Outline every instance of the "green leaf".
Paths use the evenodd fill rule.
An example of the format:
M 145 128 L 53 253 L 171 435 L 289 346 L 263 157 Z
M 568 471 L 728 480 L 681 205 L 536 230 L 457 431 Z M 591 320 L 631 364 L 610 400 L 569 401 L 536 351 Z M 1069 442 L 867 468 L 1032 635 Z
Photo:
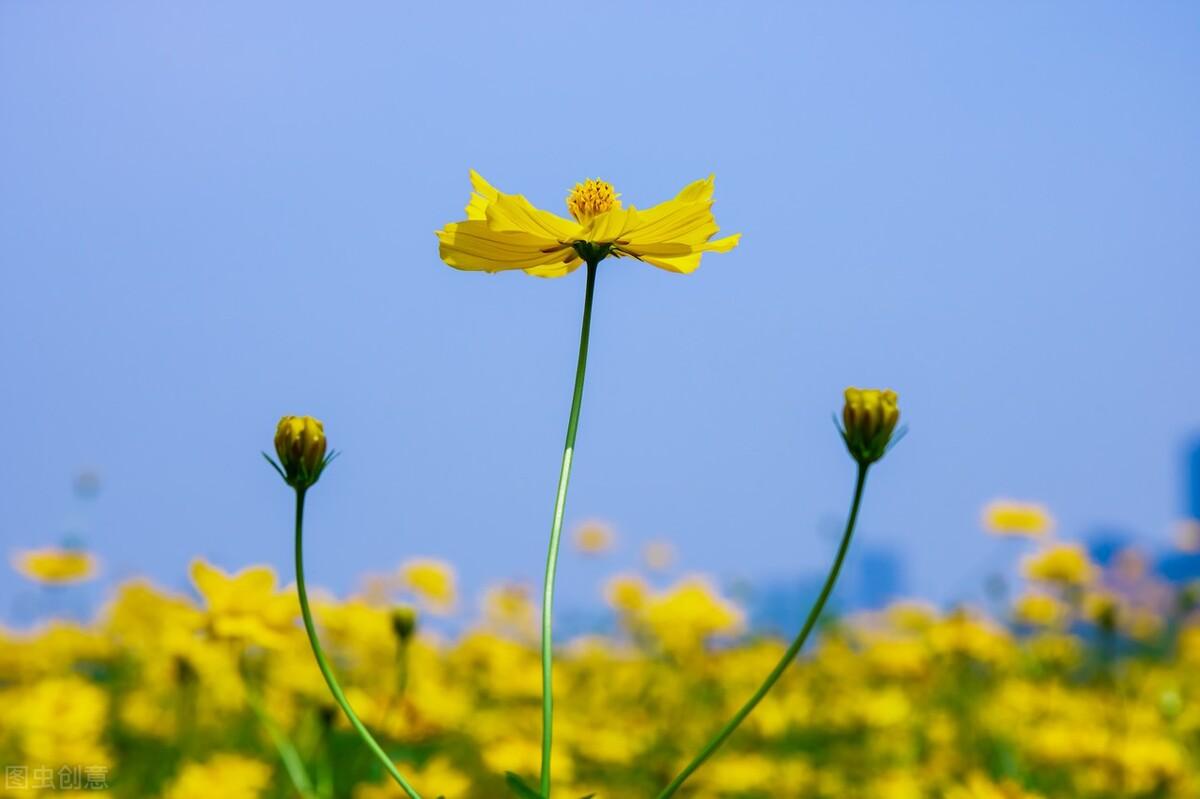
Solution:
M 506 783 L 516 796 L 522 799 L 543 799 L 541 794 L 528 786 L 518 775 L 512 772 L 506 772 Z

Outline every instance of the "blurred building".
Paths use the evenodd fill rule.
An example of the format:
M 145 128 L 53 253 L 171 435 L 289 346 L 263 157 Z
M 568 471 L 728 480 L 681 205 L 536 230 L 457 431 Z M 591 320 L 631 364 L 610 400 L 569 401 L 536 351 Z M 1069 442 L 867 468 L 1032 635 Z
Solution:
M 1195 527 L 1200 523 L 1200 436 L 1190 440 L 1185 446 L 1182 460 L 1183 486 L 1183 507 L 1176 538 L 1176 550 L 1165 555 L 1158 564 L 1158 572 L 1172 582 L 1186 582 L 1200 578 L 1200 549 L 1196 545 Z

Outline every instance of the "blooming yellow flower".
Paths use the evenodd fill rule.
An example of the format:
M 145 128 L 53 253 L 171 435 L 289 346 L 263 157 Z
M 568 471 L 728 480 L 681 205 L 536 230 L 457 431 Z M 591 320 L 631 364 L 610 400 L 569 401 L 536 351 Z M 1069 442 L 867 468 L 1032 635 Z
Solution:
M 628 256 L 676 273 L 689 273 L 698 268 L 703 251 L 727 252 L 737 245 L 740 234 L 713 240 L 719 229 L 712 214 L 713 176 L 688 185 L 673 199 L 644 210 L 622 204 L 611 184 L 593 179 L 577 185 L 566 200 L 573 221 L 535 207 L 522 196 L 501 193 L 472 169 L 470 175 L 474 193 L 466 208 L 467 220 L 449 224 L 437 233 L 441 258 L 454 269 L 491 272 L 518 269 L 539 277 L 559 277 L 569 273 L 588 260 Z
M 263 796 L 270 782 L 272 771 L 270 767 L 259 761 L 236 754 L 218 754 L 203 763 L 190 763 L 184 766 L 179 775 L 164 794 L 164 799 L 208 799 L 218 794 L 224 799 L 258 799 Z
M 845 399 L 843 414 L 843 437 L 852 456 L 861 464 L 868 464 L 879 460 L 887 450 L 900 415 L 897 403 L 899 397 L 893 390 L 861 389 L 850 387 L 844 391 Z
M 581 524 L 577 529 L 574 536 L 574 544 L 581 552 L 591 555 L 600 554 L 612 548 L 615 537 L 612 528 L 602 522 L 593 520 Z
M 1053 529 L 1054 521 L 1050 513 L 1040 504 L 1001 499 L 997 499 L 984 506 L 982 513 L 982 525 L 987 532 L 1001 536 L 1012 536 L 1038 538 L 1046 535 Z
M 1092 581 L 1096 575 L 1097 569 L 1082 546 L 1072 543 L 1065 543 L 1046 548 L 1041 552 L 1027 557 L 1022 564 L 1023 572 L 1027 579 L 1073 586 L 1082 586 Z
M 191 576 L 194 584 L 206 602 L 211 630 L 216 637 L 247 642 L 273 648 L 282 645 L 287 634 L 294 629 L 294 621 L 298 614 L 298 606 L 293 594 L 277 592 L 276 574 L 267 566 L 251 567 L 231 575 L 197 558 L 191 565 Z
M 452 609 L 456 600 L 456 585 L 455 572 L 452 566 L 446 562 L 434 559 L 421 558 L 408 561 L 400 566 L 400 577 L 401 585 L 415 594 L 426 603 L 432 612 L 447 612 Z
M 45 548 L 38 550 L 31 550 L 16 553 L 12 562 L 13 566 L 20 574 L 33 581 L 49 584 L 63 584 L 79 582 L 89 579 L 97 572 L 97 560 L 90 554 L 77 549 L 57 548 Z

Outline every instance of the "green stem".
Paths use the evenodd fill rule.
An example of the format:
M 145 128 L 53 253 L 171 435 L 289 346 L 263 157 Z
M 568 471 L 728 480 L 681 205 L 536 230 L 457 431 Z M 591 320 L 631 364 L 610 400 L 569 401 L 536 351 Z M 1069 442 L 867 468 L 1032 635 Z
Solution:
M 317 795 L 304 767 L 303 760 L 295 746 L 287 735 L 270 717 L 262 703 L 255 688 L 247 685 L 247 700 L 248 704 L 270 736 L 279 754 L 287 773 L 298 793 L 304 799 L 316 799 Z
M 353 727 L 388 772 L 398 783 L 410 799 L 421 799 L 420 795 L 415 791 L 398 770 L 390 758 L 366 728 L 350 705 L 333 673 L 320 644 L 309 605 L 304 574 L 302 548 L 302 537 L 305 488 L 296 488 L 295 528 L 295 562 L 298 596 L 305 628 L 318 666 L 335 700 L 344 712 Z
M 543 726 L 540 781 L 541 795 L 548 799 L 550 795 L 552 738 L 553 734 L 552 649 L 552 613 L 555 577 L 563 519 L 584 385 L 594 290 L 598 261 L 588 261 L 587 266 L 587 279 L 575 383 L 555 503 L 545 574 L 542 610 L 542 635 L 541 639 L 543 698 Z
M 868 464 L 860 464 L 849 516 L 840 545 L 825 583 L 800 632 L 765 680 L 751 697 L 659 795 L 656 799 L 666 799 L 674 794 L 697 769 L 713 755 L 716 751 L 768 693 L 798 654 L 812 630 L 830 595 L 838 577 L 852 537 L 862 497 L 868 469 Z

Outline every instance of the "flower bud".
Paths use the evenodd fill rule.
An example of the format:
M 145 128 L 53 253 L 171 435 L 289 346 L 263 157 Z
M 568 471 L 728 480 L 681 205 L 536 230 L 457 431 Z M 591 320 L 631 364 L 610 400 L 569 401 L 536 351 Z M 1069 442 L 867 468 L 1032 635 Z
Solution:
M 893 390 L 861 389 L 850 387 L 845 390 L 845 404 L 843 412 L 843 437 L 850 453 L 860 465 L 868 465 L 880 459 L 888 449 L 899 418 L 898 397 Z
M 390 616 L 393 633 L 402 645 L 410 640 L 416 630 L 417 618 L 416 612 L 412 607 L 401 605 L 392 609 Z
M 275 447 L 279 460 L 279 470 L 288 484 L 297 488 L 306 488 L 315 483 L 332 456 L 326 457 L 326 441 L 322 422 L 310 416 L 283 416 L 278 424 L 275 439 Z

